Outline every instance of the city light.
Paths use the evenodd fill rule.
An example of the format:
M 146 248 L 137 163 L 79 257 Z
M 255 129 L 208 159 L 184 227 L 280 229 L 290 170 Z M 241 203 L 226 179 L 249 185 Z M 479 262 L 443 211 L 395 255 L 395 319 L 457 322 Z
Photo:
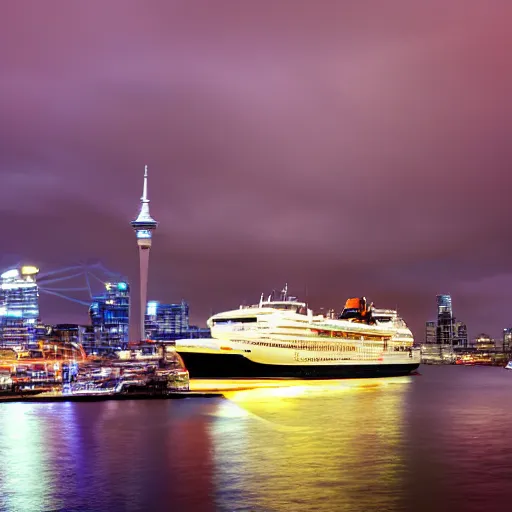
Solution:
M 22 275 L 33 275 L 38 273 L 39 271 L 39 269 L 37 267 L 33 266 L 23 266 L 21 269 L 21 270 Z
M 157 313 L 158 301 L 148 301 L 147 306 L 147 315 L 150 316 L 156 316 Z
M 9 270 L 0 275 L 0 278 L 4 279 L 8 279 L 15 278 L 19 276 L 19 271 L 16 269 L 13 269 Z
M 0 288 L 6 290 L 22 288 L 28 288 L 37 287 L 37 284 L 34 282 L 18 282 L 14 283 L 1 283 Z

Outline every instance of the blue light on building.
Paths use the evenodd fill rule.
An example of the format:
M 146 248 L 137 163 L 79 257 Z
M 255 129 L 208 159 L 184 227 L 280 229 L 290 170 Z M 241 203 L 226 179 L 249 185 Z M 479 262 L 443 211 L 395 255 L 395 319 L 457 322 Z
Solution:
M 37 334 L 36 327 L 39 321 L 39 292 L 36 279 L 39 269 L 33 266 L 24 266 L 19 269 L 12 269 L 0 274 L 0 344 L 7 345 L 27 345 L 36 341 Z
M 164 341 L 173 340 L 183 336 L 189 330 L 189 307 L 187 302 L 183 301 L 178 304 L 163 304 L 157 301 L 149 301 L 147 304 L 145 320 L 145 330 L 147 338 L 156 341 Z
M 124 282 L 116 283 L 105 283 L 106 293 L 101 296 L 94 297 L 91 305 L 89 309 L 89 313 L 95 336 L 95 345 L 103 347 L 107 346 L 114 347 L 121 347 L 127 344 L 129 340 L 129 312 L 130 290 L 128 283 Z

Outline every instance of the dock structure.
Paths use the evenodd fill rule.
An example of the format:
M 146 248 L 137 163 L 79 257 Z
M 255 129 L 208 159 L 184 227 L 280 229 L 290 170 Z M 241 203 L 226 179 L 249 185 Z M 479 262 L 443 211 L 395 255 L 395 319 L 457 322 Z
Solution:
M 180 393 L 189 392 L 189 375 L 173 345 L 156 344 L 140 345 L 134 349 L 120 351 L 111 357 L 87 357 L 79 345 L 67 343 L 48 347 L 40 351 L 17 351 L 13 349 L 0 351 L 0 396 L 3 401 L 11 399 L 18 400 L 60 399 L 77 397 L 89 398 L 126 396 L 137 397 L 164 397 L 175 392 Z

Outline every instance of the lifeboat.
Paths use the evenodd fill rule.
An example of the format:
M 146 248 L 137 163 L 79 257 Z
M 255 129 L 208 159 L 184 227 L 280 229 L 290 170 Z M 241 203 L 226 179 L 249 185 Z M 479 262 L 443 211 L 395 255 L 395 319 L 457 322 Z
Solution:
M 371 314 L 371 306 L 368 308 L 367 303 L 365 296 L 360 298 L 349 298 L 346 302 L 343 310 L 339 318 L 342 319 L 352 319 L 362 321 L 369 321 Z

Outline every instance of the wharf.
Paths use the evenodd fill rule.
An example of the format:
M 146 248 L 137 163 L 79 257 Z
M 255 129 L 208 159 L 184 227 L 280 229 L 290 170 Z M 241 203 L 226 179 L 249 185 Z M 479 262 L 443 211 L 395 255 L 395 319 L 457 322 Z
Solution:
M 51 393 L 39 393 L 41 394 L 26 393 L 0 396 L 0 404 L 5 403 L 21 402 L 38 403 L 73 402 L 93 402 L 117 400 L 162 400 L 175 399 L 198 398 L 223 398 L 223 393 L 214 392 L 177 391 L 165 394 L 143 393 L 145 392 L 135 393 L 103 394 L 73 394 Z
M 140 390 L 124 393 L 81 393 L 69 394 L 58 391 L 29 391 L 13 393 L 0 393 L 0 403 L 24 402 L 37 403 L 64 402 L 94 402 L 114 400 L 161 400 L 195 398 L 224 398 L 226 393 L 249 390 L 257 388 L 277 388 L 293 386 L 297 386 L 298 382 L 294 379 L 190 379 L 190 391 L 173 391 L 166 393 Z M 310 385 L 319 384 L 306 381 L 298 381 L 303 385 L 309 383 Z

